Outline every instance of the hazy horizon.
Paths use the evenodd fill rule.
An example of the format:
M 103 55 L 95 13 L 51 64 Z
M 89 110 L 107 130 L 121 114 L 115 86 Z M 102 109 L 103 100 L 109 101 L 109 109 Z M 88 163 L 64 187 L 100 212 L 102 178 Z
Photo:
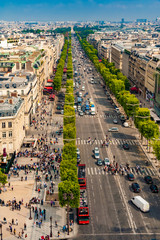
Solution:
M 146 18 L 149 20 L 153 20 L 160 16 L 160 0 L 155 0 L 151 1 L 147 0 L 134 0 L 130 1 L 126 0 L 91 0 L 67 0 L 69 1 L 62 0 L 58 2 L 54 0 L 46 0 L 44 3 L 44 0 L 34 0 L 34 2 L 25 0 L 21 1 L 20 0 L 10 1 L 5 2 L 5 1 L 0 0 L 1 7 L 0 10 L 0 19 L 6 21 L 94 21 L 98 20 L 111 21 L 120 21 L 122 17 L 127 21 L 132 21 L 138 18 Z

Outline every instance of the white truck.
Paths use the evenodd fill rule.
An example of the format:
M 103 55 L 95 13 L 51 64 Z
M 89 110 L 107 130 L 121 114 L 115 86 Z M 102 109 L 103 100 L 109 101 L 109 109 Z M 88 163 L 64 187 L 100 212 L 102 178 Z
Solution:
M 140 196 L 136 196 L 132 198 L 131 201 L 133 204 L 143 212 L 149 212 L 150 208 L 150 207 L 149 203 Z

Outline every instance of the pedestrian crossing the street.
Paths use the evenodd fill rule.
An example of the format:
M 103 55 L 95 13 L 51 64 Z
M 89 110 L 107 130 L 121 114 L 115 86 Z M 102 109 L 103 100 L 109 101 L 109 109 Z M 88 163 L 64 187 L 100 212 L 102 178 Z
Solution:
M 143 167 L 145 168 L 140 168 L 137 173 L 136 168 L 137 167 L 130 167 L 130 173 L 134 174 L 133 175 L 138 177 L 139 176 L 148 176 L 148 175 L 152 176 L 156 176 L 156 174 L 155 170 L 149 168 Z M 107 172 L 109 171 L 104 171 L 104 168 L 102 167 L 89 167 L 91 168 L 87 168 L 87 175 L 93 176 L 100 175 L 112 175 L 112 172 L 111 171 Z M 124 176 L 128 175 L 127 174 L 126 170 L 124 173 Z M 117 174 L 119 174 L 118 172 Z
M 138 140 L 126 139 L 128 140 L 124 139 L 112 139 L 114 140 L 110 140 L 109 143 L 109 144 L 114 145 L 122 145 L 126 143 L 130 145 L 139 145 L 139 141 Z M 76 145 L 102 145 L 104 141 L 105 140 L 90 140 L 92 141 L 85 140 L 78 138 L 76 140 Z

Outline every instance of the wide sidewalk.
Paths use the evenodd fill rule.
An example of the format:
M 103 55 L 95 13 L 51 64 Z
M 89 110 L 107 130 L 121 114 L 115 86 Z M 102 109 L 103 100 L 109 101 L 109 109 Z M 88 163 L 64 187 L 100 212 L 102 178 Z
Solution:
M 26 182 L 25 179 L 26 175 L 22 169 L 19 174 L 19 177 L 15 176 L 11 176 L 9 180 L 10 184 L 10 187 L 6 187 L 7 191 L 0 193 L 0 198 L 6 202 L 13 199 L 15 197 L 17 201 L 21 201 L 23 199 L 23 204 L 20 211 L 16 210 L 12 211 L 9 207 L 4 206 L 0 206 L 0 221 L 2 221 L 5 216 L 7 220 L 7 224 L 2 224 L 3 239 L 9 240 L 13 239 L 17 239 L 19 232 L 21 232 L 24 227 L 24 222 L 27 226 L 27 230 L 24 231 L 23 239 L 33 240 L 39 240 L 43 236 L 50 235 L 51 227 L 51 223 L 50 218 L 52 215 L 52 237 L 49 239 L 61 239 L 72 238 L 77 234 L 78 228 L 77 224 L 75 222 L 71 227 L 73 231 L 67 236 L 67 232 L 63 232 L 63 226 L 66 225 L 66 209 L 59 207 L 51 207 L 51 203 L 46 203 L 44 198 L 45 196 L 45 189 L 43 188 L 39 194 L 38 191 L 35 191 L 36 187 L 35 178 L 35 172 L 33 171 L 28 173 Z M 44 134 L 47 133 L 47 141 L 50 146 L 50 153 L 55 148 L 63 149 L 63 136 L 58 136 L 58 143 L 51 145 L 49 143 L 51 139 L 54 142 L 56 138 L 52 134 L 56 132 L 61 125 L 63 125 L 63 119 L 62 115 L 54 115 L 55 107 L 52 102 L 47 101 L 47 103 L 44 107 L 49 114 L 45 116 L 45 120 L 50 124 L 44 123 L 43 131 L 39 129 L 37 130 L 32 126 L 27 132 L 27 138 L 33 138 L 31 137 L 37 138 L 42 136 L 42 132 Z M 38 197 L 43 200 L 43 205 L 39 204 L 35 204 L 31 206 L 47 210 L 46 211 L 46 219 L 42 221 L 41 229 L 39 226 L 36 226 L 36 220 L 33 212 L 31 212 L 32 218 L 31 220 L 29 219 L 30 215 L 30 210 L 25 206 L 29 201 L 32 197 Z M 17 157 L 17 164 L 20 165 L 31 164 L 36 163 L 40 159 L 32 157 L 32 162 L 30 157 Z M 16 229 L 16 234 L 10 233 L 9 228 L 9 224 L 13 221 L 11 219 L 18 220 L 18 225 L 11 226 Z M 60 179 L 54 179 L 55 184 L 54 187 L 54 192 L 58 192 L 58 184 L 60 181 Z M 41 175 L 42 179 L 42 186 L 43 184 L 44 176 Z M 60 236 L 58 238 L 58 231 L 60 232 Z M 40 116 L 37 118 L 36 114 L 34 115 L 38 120 Z M 55 221 L 57 221 L 57 226 L 55 226 Z M 13 191 L 10 189 L 13 185 Z M 22 147 L 22 151 L 26 150 Z M 21 177 L 23 177 L 23 181 L 21 181 Z M 28 236 L 25 239 L 25 234 Z M 55 123 L 58 122 L 58 125 Z

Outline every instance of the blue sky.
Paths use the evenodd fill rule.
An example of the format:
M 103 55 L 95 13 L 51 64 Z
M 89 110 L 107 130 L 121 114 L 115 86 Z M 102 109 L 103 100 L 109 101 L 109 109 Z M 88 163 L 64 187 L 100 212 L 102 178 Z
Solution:
M 59 1 L 51 0 L 35 0 L 31 1 L 23 0 L 9 0 L 5 1 L 0 0 L 0 20 L 6 20 L 10 21 L 14 20 L 41 21 L 52 21 L 75 20 L 79 21 L 88 20 L 104 20 L 119 21 L 122 17 L 126 20 L 134 20 L 138 18 L 146 18 L 150 20 L 154 19 L 160 16 L 160 0 L 97 0 L 57 0 Z

